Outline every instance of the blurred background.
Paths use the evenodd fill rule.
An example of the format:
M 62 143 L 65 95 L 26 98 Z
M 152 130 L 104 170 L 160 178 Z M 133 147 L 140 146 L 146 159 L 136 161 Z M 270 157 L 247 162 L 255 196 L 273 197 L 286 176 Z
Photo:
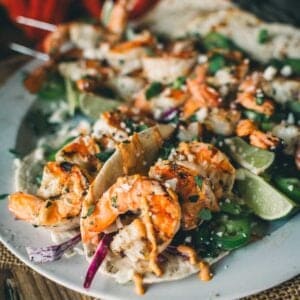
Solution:
M 47 32 L 17 24 L 15 21 L 18 16 L 24 16 L 51 23 L 56 24 L 76 19 L 98 18 L 101 12 L 103 1 L 99 0 L 0 0 L 0 60 L 3 60 L 14 54 L 7 46 L 12 42 L 17 42 L 26 46 L 34 48 L 39 48 L 44 37 Z M 266 21 L 274 21 L 292 24 L 296 26 L 300 27 L 300 0 L 235 0 L 234 2 L 243 8 L 252 12 Z M 165 1 L 163 0 L 130 0 L 132 4 L 131 18 L 135 18 L 140 16 L 148 10 L 158 1 Z

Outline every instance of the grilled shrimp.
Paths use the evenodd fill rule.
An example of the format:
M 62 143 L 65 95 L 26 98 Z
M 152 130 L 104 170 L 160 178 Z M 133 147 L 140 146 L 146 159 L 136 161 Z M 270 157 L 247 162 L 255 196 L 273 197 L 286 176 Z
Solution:
M 127 23 L 128 19 L 129 9 L 129 2 L 131 1 L 125 0 L 118 0 L 114 5 L 110 15 L 109 20 L 107 26 L 108 30 L 115 34 L 119 35 L 120 37 L 126 28 Z
M 72 141 L 66 145 L 56 153 L 55 160 L 62 163 L 66 162 L 75 164 L 79 166 L 81 170 L 84 170 L 86 175 L 87 174 L 92 177 L 100 169 L 101 165 L 100 160 L 95 156 L 100 152 L 100 148 L 93 137 L 88 135 L 86 136 L 80 136 Z
M 153 46 L 155 40 L 153 36 L 148 31 L 144 31 L 132 40 L 119 43 L 110 48 L 105 55 L 105 57 L 109 64 L 117 70 L 122 74 L 128 74 L 134 71 L 136 71 L 142 68 L 142 57 L 147 54 L 147 48 Z
M 226 195 L 231 191 L 235 178 L 235 168 L 231 164 L 229 160 L 224 153 L 223 153 L 215 147 L 213 145 L 194 141 L 189 143 L 181 142 L 176 150 L 172 152 L 169 157 L 169 160 L 178 162 L 176 164 L 182 165 L 192 170 L 194 170 L 201 176 L 210 180 L 212 189 L 218 199 Z
M 249 137 L 250 141 L 250 144 L 259 148 L 266 149 L 275 149 L 277 145 L 278 145 L 280 140 L 276 137 L 274 136 L 270 133 L 265 133 L 261 131 L 257 130 L 256 130 L 252 132 Z
M 188 79 L 187 82 L 188 89 L 191 95 L 191 96 L 185 103 L 183 109 L 183 117 L 186 118 L 190 117 L 194 112 L 201 108 L 206 107 L 211 108 L 220 106 L 222 100 L 218 92 L 213 88 L 208 86 L 205 82 L 206 72 L 207 68 L 203 65 L 196 68 L 196 79 Z
M 236 102 L 244 107 L 266 115 L 269 116 L 273 114 L 275 107 L 273 101 L 264 98 L 264 96 L 260 87 L 262 80 L 262 74 L 255 72 L 244 80 L 239 87 L 239 91 Z
M 103 112 L 100 118 L 95 124 L 93 129 L 94 135 L 99 141 L 102 146 L 106 148 L 111 148 L 115 147 L 115 145 L 128 139 L 129 136 L 136 132 L 141 131 L 146 128 L 154 125 L 153 121 L 145 115 L 141 113 L 137 114 L 134 110 L 124 107 L 119 107 L 119 110 L 111 112 Z
M 237 124 L 240 118 L 240 112 L 236 110 L 228 110 L 215 108 L 209 113 L 205 121 L 205 124 L 207 128 L 217 134 L 226 136 L 231 135 L 234 133 Z
M 175 162 L 167 161 L 158 161 L 155 165 L 150 168 L 149 175 L 150 177 L 165 183 L 166 186 L 171 188 L 178 194 L 182 210 L 182 225 L 183 229 L 188 230 L 195 228 L 200 221 L 198 215 L 203 208 L 207 208 L 213 211 L 218 211 L 219 207 L 216 197 L 212 190 L 210 181 L 200 176 L 197 170 L 186 167 Z
M 170 190 L 165 189 L 162 184 L 155 180 L 150 178 L 138 175 L 126 177 L 120 177 L 115 184 L 110 187 L 94 205 L 87 204 L 87 207 L 83 207 L 82 213 L 81 230 L 82 238 L 85 245 L 90 246 L 98 243 L 99 234 L 108 229 L 122 215 L 129 212 L 138 214 L 137 218 L 141 219 L 145 227 L 147 235 L 147 239 L 151 246 L 151 250 L 150 259 L 154 265 L 157 254 L 164 250 L 169 244 L 179 228 L 180 224 L 181 212 L 180 206 L 176 195 Z
M 147 100 L 146 94 L 147 90 L 148 90 L 149 86 L 145 88 L 145 89 L 138 93 L 135 99 L 134 106 L 140 110 L 144 112 L 148 112 L 149 113 L 153 112 L 155 118 L 160 118 L 163 113 L 173 108 L 179 107 L 183 104 L 187 97 L 186 93 L 179 89 L 166 88 L 158 95 Z
M 241 120 L 238 124 L 236 130 L 236 134 L 240 137 L 249 136 L 253 131 L 257 130 L 257 126 L 256 125 L 252 120 L 246 119 L 245 120 Z
M 270 133 L 265 133 L 259 130 L 253 121 L 247 119 L 245 120 L 241 120 L 238 124 L 236 128 L 236 130 L 237 136 L 244 137 L 245 137 L 249 136 L 250 144 L 259 148 L 266 149 L 274 149 L 279 144 L 280 140 L 280 139 Z
M 69 41 L 75 44 L 78 48 L 83 49 L 92 48 L 96 47 L 100 40 L 104 35 L 104 29 L 100 26 L 88 24 L 71 22 L 73 23 L 62 24 L 58 26 L 56 30 L 48 35 L 45 39 L 43 44 L 45 52 L 51 55 L 55 55 L 59 53 L 64 43 Z
M 52 162 L 48 162 L 44 168 L 43 176 L 41 184 L 36 196 L 20 192 L 10 195 L 9 200 L 9 210 L 18 218 L 26 221 L 35 225 L 56 228 L 57 226 L 57 230 L 65 230 L 70 229 L 79 225 L 78 218 L 81 210 L 83 198 L 87 190 L 89 183 L 87 179 L 78 167 L 67 162 L 60 163 Z
M 66 23 L 68 24 L 59 25 L 55 31 L 51 33 L 45 38 L 44 43 L 44 48 L 47 53 L 52 54 L 56 54 L 60 52 L 60 50 L 64 43 L 69 41 L 75 44 L 78 48 L 83 49 L 89 49 L 94 48 L 98 46 L 100 40 L 105 40 L 113 42 L 117 41 L 120 38 L 126 27 L 128 18 L 128 0 L 118 0 L 114 6 L 111 13 L 108 24 L 104 27 L 97 25 L 88 24 L 76 22 Z

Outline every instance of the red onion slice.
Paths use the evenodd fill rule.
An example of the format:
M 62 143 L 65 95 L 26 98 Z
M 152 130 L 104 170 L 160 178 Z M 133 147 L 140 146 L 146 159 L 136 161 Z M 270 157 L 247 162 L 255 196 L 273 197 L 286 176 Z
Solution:
M 159 121 L 162 122 L 168 122 L 177 115 L 178 115 L 179 111 L 178 108 L 174 107 L 176 108 L 171 108 L 162 113 L 162 115 L 160 117 Z
M 84 288 L 88 288 L 90 287 L 96 273 L 99 268 L 104 260 L 108 252 L 109 246 L 112 240 L 112 235 L 110 234 L 105 234 L 100 242 L 97 247 L 96 251 L 87 271 L 84 283 Z
M 80 232 L 79 234 L 64 242 L 60 244 L 42 247 L 26 247 L 26 250 L 30 260 L 36 263 L 42 263 L 56 261 L 54 260 L 59 260 L 65 252 L 73 247 L 79 242 L 81 241 L 81 237 Z

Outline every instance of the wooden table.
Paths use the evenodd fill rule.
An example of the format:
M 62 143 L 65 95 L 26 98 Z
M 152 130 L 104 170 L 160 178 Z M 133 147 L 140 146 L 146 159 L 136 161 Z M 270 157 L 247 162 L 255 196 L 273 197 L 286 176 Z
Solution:
M 96 298 L 89 297 L 73 291 L 51 281 L 45 278 L 34 271 L 27 267 L 15 257 L 0 243 L 0 300 L 4 299 L 17 300 L 78 300 L 91 300 Z M 275 288 L 270 289 L 261 293 L 244 299 L 252 300 L 257 299 L 261 300 L 268 299 L 276 300 L 289 299 L 297 300 L 300 299 L 300 276 L 299 276 Z M 29 59 L 20 55 L 9 59 L 0 64 L 0 84 L 4 82 L 6 78 L 27 61 Z

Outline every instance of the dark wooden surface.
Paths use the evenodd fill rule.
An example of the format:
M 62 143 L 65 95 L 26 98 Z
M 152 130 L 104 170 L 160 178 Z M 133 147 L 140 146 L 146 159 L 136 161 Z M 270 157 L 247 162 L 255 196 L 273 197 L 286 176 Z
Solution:
M 66 288 L 51 281 L 41 276 L 35 272 L 18 267 L 10 266 L 12 267 L 0 268 L 0 299 L 15 300 L 91 300 L 95 298 L 85 296 Z

